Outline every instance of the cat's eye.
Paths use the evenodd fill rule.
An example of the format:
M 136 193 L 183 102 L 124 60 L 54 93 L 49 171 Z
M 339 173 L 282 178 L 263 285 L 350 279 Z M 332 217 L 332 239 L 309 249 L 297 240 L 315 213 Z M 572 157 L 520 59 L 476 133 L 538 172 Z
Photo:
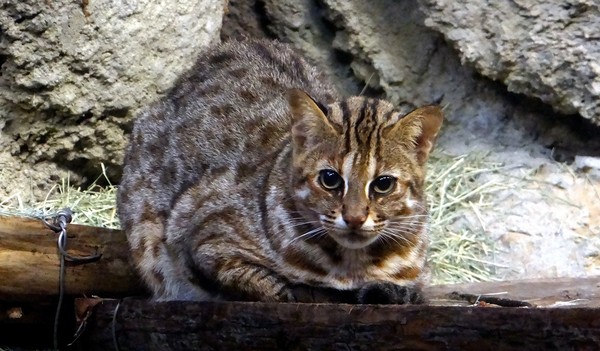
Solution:
M 335 171 L 330 169 L 321 170 L 319 174 L 319 181 L 322 187 L 327 190 L 336 190 L 343 185 L 343 180 L 339 173 Z
M 371 186 L 373 192 L 380 195 L 384 195 L 389 193 L 393 190 L 396 183 L 396 178 L 395 178 L 391 176 L 381 176 L 372 181 Z

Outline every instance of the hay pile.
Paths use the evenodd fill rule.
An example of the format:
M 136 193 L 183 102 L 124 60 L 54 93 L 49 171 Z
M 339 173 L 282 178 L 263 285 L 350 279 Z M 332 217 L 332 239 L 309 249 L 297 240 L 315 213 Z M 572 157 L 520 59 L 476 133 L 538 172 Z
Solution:
M 470 154 L 453 157 L 440 152 L 434 152 L 429 163 L 426 191 L 429 197 L 430 213 L 430 233 L 431 243 L 429 255 L 429 262 L 432 269 L 432 283 L 436 284 L 492 280 L 495 264 L 484 259 L 493 255 L 495 251 L 493 243 L 487 234 L 480 213 L 491 206 L 489 199 L 492 194 L 506 187 L 505 183 L 500 182 L 498 177 L 487 177 L 495 180 L 481 181 L 482 175 L 497 174 L 502 170 L 502 165 L 486 161 L 485 155 Z M 468 215 L 479 219 L 475 226 L 472 221 L 462 220 Z
M 427 187 L 431 217 L 430 226 L 431 245 L 429 259 L 432 270 L 432 283 L 450 283 L 488 280 L 492 279 L 494 264 L 483 259 L 493 254 L 494 247 L 487 235 L 484 225 L 473 226 L 471 221 L 461 221 L 467 214 L 478 217 L 480 212 L 488 206 L 488 199 L 491 194 L 505 186 L 498 181 L 481 181 L 480 176 L 487 173 L 496 173 L 501 169 L 501 165 L 487 162 L 484 155 L 465 155 L 456 157 L 447 155 L 440 151 L 435 151 L 430 159 Z M 65 207 L 71 208 L 74 212 L 73 223 L 112 228 L 119 228 L 115 205 L 117 187 L 109 183 L 104 168 L 101 176 L 87 190 L 72 186 L 67 178 L 54 186 L 43 201 L 22 198 L 18 192 L 4 199 L 0 199 L 0 215 L 14 215 L 30 217 L 46 217 Z M 104 187 L 96 185 L 101 182 L 110 184 Z
M 117 187 L 111 184 L 106 175 L 104 165 L 102 165 L 102 174 L 86 190 L 71 185 L 69 179 L 62 179 L 60 184 L 54 185 L 41 202 L 34 199 L 25 199 L 17 192 L 4 199 L 0 199 L 0 215 L 8 215 L 30 217 L 50 217 L 60 210 L 66 207 L 71 208 L 74 213 L 72 223 L 118 229 L 120 226 L 116 212 L 116 197 Z M 101 181 L 110 185 L 102 187 L 98 185 Z

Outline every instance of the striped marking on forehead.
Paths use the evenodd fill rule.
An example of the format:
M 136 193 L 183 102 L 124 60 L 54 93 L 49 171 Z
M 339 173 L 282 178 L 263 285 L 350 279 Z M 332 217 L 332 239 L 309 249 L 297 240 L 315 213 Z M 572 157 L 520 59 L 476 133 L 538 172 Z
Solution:
M 351 148 L 351 131 L 352 127 L 351 118 L 351 113 L 349 105 L 347 100 L 341 101 L 340 107 L 342 115 L 342 119 L 344 135 L 345 147 L 345 153 L 348 154 Z
M 388 126 L 393 125 L 395 121 L 390 121 L 396 112 L 391 104 L 381 100 L 362 98 L 350 98 L 339 102 L 330 110 L 332 119 L 342 127 L 341 144 L 342 152 L 344 156 L 340 170 L 345 181 L 344 196 L 347 192 L 350 179 L 361 179 L 360 187 L 364 187 L 367 197 L 371 181 L 377 174 L 378 161 L 382 156 L 381 148 L 383 132 Z
M 383 133 L 386 128 L 394 124 L 391 121 L 392 117 L 396 112 L 392 110 L 386 113 L 383 117 L 375 133 L 376 142 L 375 145 L 375 157 L 380 158 L 382 157 L 382 143 Z
M 392 105 L 386 102 L 381 100 L 361 98 L 352 98 L 340 102 L 339 107 L 336 111 L 337 116 L 341 121 L 343 133 L 342 133 L 344 153 L 359 152 L 365 159 L 369 158 L 371 154 L 377 154 L 381 146 L 382 131 L 389 125 L 389 119 L 394 113 Z
M 350 179 L 360 179 L 362 184 L 358 186 L 365 186 L 367 198 L 368 196 L 368 188 L 376 168 L 376 162 L 373 156 L 378 140 L 376 134 L 378 127 L 378 118 L 377 113 L 379 100 L 367 99 L 343 100 L 340 105 L 344 127 L 344 142 L 346 154 L 343 164 L 343 168 L 346 194 Z M 355 176 L 350 177 L 354 172 Z

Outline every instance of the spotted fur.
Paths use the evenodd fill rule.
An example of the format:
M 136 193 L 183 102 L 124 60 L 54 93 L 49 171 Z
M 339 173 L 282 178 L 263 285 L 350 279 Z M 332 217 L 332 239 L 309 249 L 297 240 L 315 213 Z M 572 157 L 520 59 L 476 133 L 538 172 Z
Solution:
M 423 191 L 426 161 L 442 121 L 440 109 L 432 106 L 420 108 L 407 115 L 400 114 L 390 102 L 362 97 L 341 98 L 330 86 L 325 77 L 286 46 L 273 42 L 249 41 L 222 44 L 203 54 L 190 72 L 182 77 L 166 97 L 143 111 L 135 123 L 127 151 L 118 199 L 119 215 L 130 244 L 133 258 L 142 277 L 157 299 L 212 300 L 309 301 L 319 295 L 300 293 L 299 286 L 329 291 L 358 292 L 356 299 L 362 303 L 360 296 L 380 296 L 373 284 L 386 287 L 380 291 L 402 291 L 403 297 L 389 301 L 404 302 L 416 301 L 404 289 L 417 287 L 423 281 L 427 248 L 427 208 Z M 323 170 L 335 181 L 342 178 L 342 184 L 334 189 L 325 189 Z M 375 192 L 388 184 L 382 175 L 396 180 L 388 194 Z

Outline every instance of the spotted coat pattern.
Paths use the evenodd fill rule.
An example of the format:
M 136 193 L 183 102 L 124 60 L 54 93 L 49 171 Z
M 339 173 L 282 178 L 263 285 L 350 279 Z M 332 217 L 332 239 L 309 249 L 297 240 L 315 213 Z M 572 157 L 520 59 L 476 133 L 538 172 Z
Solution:
M 386 291 L 395 286 L 417 289 L 424 277 L 427 246 L 427 209 L 423 187 L 426 160 L 442 121 L 440 109 L 432 106 L 420 108 L 405 116 L 387 101 L 362 97 L 343 98 L 337 95 L 324 76 L 287 46 L 275 42 L 249 41 L 220 44 L 203 54 L 190 72 L 183 76 L 163 99 L 146 108 L 136 120 L 126 152 L 123 175 L 118 194 L 118 213 L 130 245 L 133 259 L 144 281 L 158 300 L 207 300 L 314 301 L 318 289 L 337 292 L 334 297 L 365 288 Z M 328 190 L 323 183 L 323 171 L 339 177 L 340 187 Z M 391 186 L 387 193 L 377 193 L 383 187 L 389 179 Z M 376 296 L 364 291 L 355 296 Z M 306 295 L 306 287 L 315 290 Z

